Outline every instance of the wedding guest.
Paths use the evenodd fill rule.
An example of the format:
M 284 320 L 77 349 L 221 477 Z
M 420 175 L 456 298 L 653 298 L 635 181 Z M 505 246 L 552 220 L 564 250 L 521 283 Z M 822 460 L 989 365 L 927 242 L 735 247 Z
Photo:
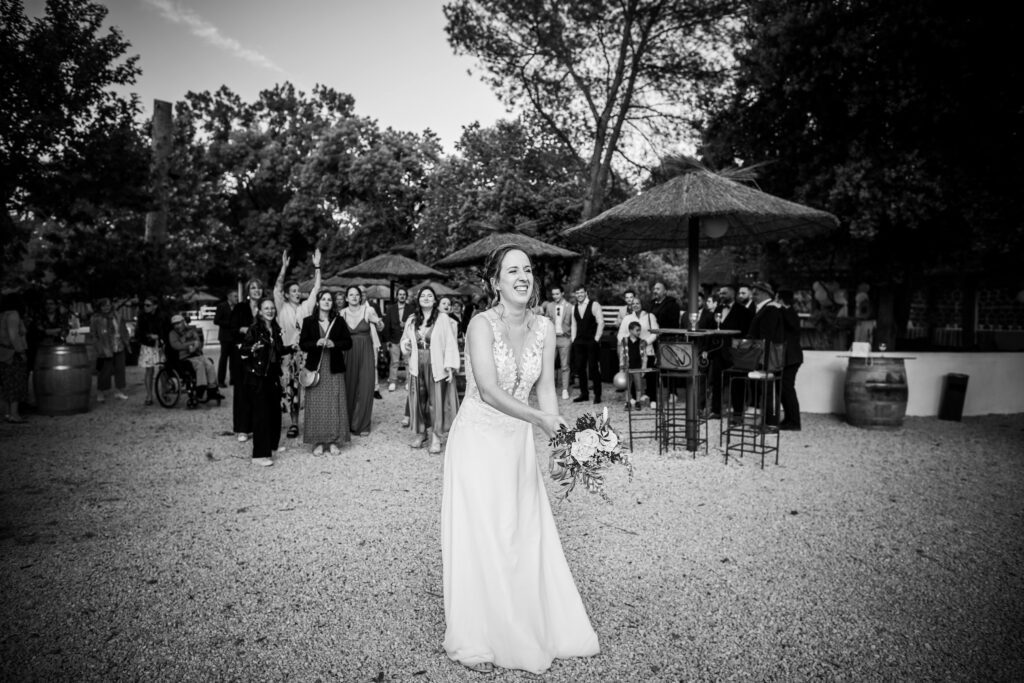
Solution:
M 373 309 L 364 302 L 362 292 L 359 287 L 353 285 L 346 288 L 345 297 L 347 305 L 341 312 L 341 317 L 351 337 L 351 348 L 345 352 L 345 388 L 350 432 L 361 436 L 369 436 L 371 429 L 375 387 L 376 367 L 373 338 L 373 331 L 383 329 L 384 323 Z
M 718 306 L 715 312 L 715 324 L 717 329 L 730 330 L 739 330 L 739 335 L 733 338 L 743 338 L 747 336 L 752 316 L 751 311 L 736 300 L 737 290 L 731 285 L 724 285 L 719 289 Z M 722 412 L 722 379 L 725 371 L 733 366 L 730 342 L 724 342 L 721 347 L 709 353 L 709 372 L 712 392 L 711 417 L 716 419 L 720 417 Z M 733 412 L 742 409 L 742 387 L 737 382 L 730 399 Z
M 234 339 L 230 321 L 231 312 L 238 302 L 238 294 L 234 291 L 230 291 L 227 295 L 226 300 L 218 304 L 213 322 L 218 328 L 218 340 L 220 348 L 220 355 L 218 365 L 218 385 L 222 388 L 228 385 L 229 370 L 237 370 L 237 368 L 229 368 L 235 355 Z M 236 373 L 231 371 L 230 375 L 232 384 Z
M 115 397 L 126 401 L 128 397 L 124 392 L 126 385 L 125 369 L 127 344 L 130 337 L 126 324 L 121 315 L 114 311 L 111 300 L 105 297 L 96 301 L 96 311 L 90 319 L 90 329 L 97 355 L 98 367 L 97 402 L 105 402 L 105 393 L 110 390 L 112 375 L 116 388 Z
M 580 388 L 580 395 L 572 401 L 577 403 L 589 400 L 588 380 L 593 382 L 594 404 L 600 404 L 602 400 L 602 379 L 600 371 L 600 340 L 603 333 L 604 324 L 602 308 L 598 302 L 590 300 L 587 288 L 581 284 L 575 291 L 577 303 L 572 309 L 571 324 L 572 355 Z
M 400 344 L 407 320 L 412 315 L 414 306 L 407 302 L 408 294 L 406 288 L 400 287 L 396 291 L 396 302 L 388 307 L 385 318 L 384 338 L 390 355 L 390 360 L 388 382 L 389 380 L 388 391 L 393 393 L 396 389 L 396 384 L 398 380 L 398 369 L 401 358 Z
M 643 342 L 643 367 L 653 367 L 655 363 L 654 345 L 656 341 L 659 328 L 657 319 L 652 313 L 643 310 L 642 301 L 638 298 L 634 298 L 630 311 L 625 314 L 617 334 L 617 343 L 621 346 L 630 336 L 631 325 L 635 324 L 639 326 L 638 336 Z M 642 395 L 639 399 L 650 401 L 650 408 L 657 408 L 656 395 L 656 378 L 655 373 L 647 373 L 644 377 L 644 385 Z M 631 370 L 639 366 L 628 365 Z M 622 368 L 626 370 L 627 366 L 623 363 Z M 631 381 L 634 375 L 630 375 Z
M 778 425 L 780 430 L 801 431 L 800 406 L 795 386 L 796 376 L 804 359 L 804 354 L 800 343 L 801 323 L 794 305 L 794 293 L 790 290 L 779 290 L 778 299 L 782 305 L 782 310 L 785 333 L 785 363 L 782 374 L 781 399 L 783 418 Z
M 235 377 L 234 368 L 241 368 L 241 358 L 237 343 L 241 341 L 256 317 L 258 310 L 258 302 L 263 296 L 263 285 L 261 280 L 253 278 L 246 283 L 245 290 L 247 294 L 247 299 L 235 305 L 232 309 L 228 324 L 231 331 L 232 345 L 231 351 L 233 359 L 232 363 L 232 376 Z M 248 404 L 250 393 L 245 391 L 237 391 L 233 397 L 232 405 L 233 409 L 233 430 L 239 442 L 246 442 L 253 431 L 252 420 L 252 406 Z M 242 375 L 240 370 L 238 376 Z
M 665 283 L 658 281 L 653 284 L 652 291 L 653 298 L 649 309 L 658 321 L 659 329 L 680 329 L 681 310 L 678 302 L 674 296 L 669 295 Z M 664 385 L 667 392 L 668 401 L 675 401 L 678 388 L 678 382 L 676 378 L 668 378 Z M 654 353 L 657 357 L 657 346 Z
M 572 319 L 568 302 L 564 299 L 562 287 L 556 284 L 550 288 L 551 301 L 545 303 L 543 311 L 544 315 L 551 320 L 556 337 L 556 358 L 558 365 L 558 377 L 562 400 L 569 400 L 568 390 L 570 382 L 570 355 L 572 324 Z
M 153 405 L 154 393 L 154 377 L 156 367 L 165 361 L 163 346 L 169 334 L 169 322 L 164 314 L 159 310 L 157 297 L 149 296 L 144 299 L 142 310 L 137 317 L 136 336 L 140 343 L 139 366 L 144 369 L 144 382 L 146 397 L 144 402 L 147 407 Z
M 305 369 L 319 372 L 319 382 L 305 390 L 305 417 L 303 435 L 303 443 L 314 444 L 313 454 L 319 456 L 328 452 L 334 456 L 340 453 L 339 444 L 351 442 L 345 384 L 346 366 L 344 352 L 352 348 L 352 340 L 347 325 L 339 319 L 335 307 L 334 294 L 329 291 L 321 291 L 317 299 L 316 312 L 303 320 L 299 341 L 300 348 L 306 353 Z
M 453 311 L 453 306 L 452 297 L 443 294 L 438 301 L 438 306 L 439 310 L 447 315 L 452 326 L 452 330 L 457 338 L 459 335 L 459 324 L 460 320 L 456 317 Z
M 644 387 L 640 386 L 640 376 L 630 370 L 646 370 L 649 362 L 648 351 L 648 343 L 641 335 L 641 323 L 636 320 L 628 320 L 623 323 L 627 328 L 627 337 L 619 339 L 620 351 L 620 366 L 627 375 L 627 381 L 628 399 L 626 403 L 627 410 L 642 406 L 644 402 L 648 401 L 654 390 L 653 373 L 644 374 Z M 653 409 L 657 407 L 656 402 L 650 402 Z
M 282 266 L 274 286 L 273 298 L 277 313 L 277 321 L 282 333 L 285 350 L 283 356 L 279 356 L 281 363 L 281 372 L 277 374 L 281 378 L 282 392 L 282 410 L 288 412 L 290 419 L 290 425 L 286 434 L 287 438 L 296 438 L 299 434 L 299 420 L 301 389 L 298 380 L 299 370 L 303 367 L 304 355 L 298 344 L 302 321 L 313 313 L 321 285 L 321 250 L 315 249 L 312 259 L 314 270 L 314 281 L 309 297 L 302 301 L 299 283 L 295 280 L 285 281 L 290 261 L 287 251 L 282 254 Z
M 458 402 L 454 378 L 460 364 L 458 344 L 448 316 L 437 309 L 435 291 L 428 285 L 419 290 L 416 309 L 409 318 L 400 343 L 402 351 L 406 356 L 410 375 L 409 393 L 410 426 L 415 436 L 410 445 L 414 448 L 422 448 L 430 436 L 429 452 L 435 454 L 441 453 L 441 435 L 447 433 L 457 412 Z
M 69 318 L 66 311 L 62 311 L 57 300 L 52 297 L 47 297 L 44 302 L 44 308 L 34 319 L 35 335 L 38 345 L 57 345 L 64 344 L 71 327 Z
M 751 316 L 753 316 L 755 307 L 755 302 L 752 293 L 751 285 L 741 284 L 736 291 L 736 295 L 735 299 L 738 304 L 748 310 Z
M 786 340 L 786 330 L 781 303 L 773 301 L 775 295 L 774 291 L 769 283 L 762 281 L 756 281 L 750 285 L 751 294 L 755 310 L 748 332 L 748 338 L 765 340 L 765 354 L 770 353 L 769 344 L 784 344 Z M 779 419 L 775 407 L 775 401 L 770 399 L 766 401 L 765 424 L 777 427 Z
M 21 295 L 13 292 L 3 296 L 2 314 L 0 312 L 0 388 L 6 409 L 5 418 L 7 422 L 20 424 L 26 422 L 20 412 L 21 404 L 28 400 L 28 385 L 29 369 L 27 361 L 28 345 L 28 331 L 23 319 L 24 307 Z
M 273 465 L 272 455 L 280 448 L 282 386 L 281 381 L 282 359 L 287 350 L 283 342 L 282 331 L 277 321 L 277 311 L 273 299 L 263 297 L 258 303 L 258 315 L 248 328 L 240 344 L 239 351 L 244 370 L 244 377 L 237 383 L 236 393 L 243 392 L 249 394 L 246 404 L 252 412 L 253 435 L 252 464 L 265 467 Z
M 223 400 L 225 397 L 219 393 L 216 376 L 216 371 L 213 360 L 203 355 L 204 341 L 202 333 L 196 326 L 188 325 L 183 315 L 176 314 L 171 317 L 171 329 L 168 335 L 168 346 L 175 351 L 179 360 L 186 360 L 192 367 L 196 382 L 196 399 L 201 400 Z

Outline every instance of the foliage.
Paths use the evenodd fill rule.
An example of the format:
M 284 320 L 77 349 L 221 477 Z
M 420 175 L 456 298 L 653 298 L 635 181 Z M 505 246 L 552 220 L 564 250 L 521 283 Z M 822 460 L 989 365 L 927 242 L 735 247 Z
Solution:
M 588 492 L 600 494 L 606 501 L 611 501 L 605 492 L 604 471 L 609 464 L 622 464 L 626 466 L 630 482 L 633 476 L 633 465 L 628 454 L 623 453 L 620 438 L 610 425 L 607 407 L 599 419 L 592 413 L 585 413 L 578 417 L 574 428 L 561 427 L 549 441 L 552 451 L 550 458 L 550 467 L 552 479 L 561 483 L 559 498 L 566 500 L 579 482 Z
M 138 110 L 137 97 L 121 98 L 111 88 L 132 84 L 139 73 L 136 57 L 125 58 L 129 45 L 117 28 L 102 29 L 108 9 L 87 0 L 47 0 L 44 17 L 28 19 L 22 1 L 0 0 L 0 93 L 0 203 L 0 242 L 3 246 L 3 268 L 8 275 L 24 253 L 31 231 L 31 218 L 81 224 L 146 204 L 147 158 L 132 121 Z
M 1005 9 L 930 4 L 924 0 L 790 3 L 779 0 L 749 0 L 733 95 L 717 105 L 707 127 L 703 153 L 713 161 L 772 160 L 761 176 L 764 190 L 834 212 L 844 225 L 841 234 L 766 251 L 776 270 L 784 273 L 822 262 L 844 267 L 877 282 L 899 282 L 940 272 L 992 270 L 1009 265 L 1024 245 L 1024 203 L 1018 189 L 1021 185 L 1022 71 L 1000 66 L 1016 63 L 1014 25 Z
M 444 6 L 449 42 L 458 52 L 478 57 L 487 81 L 507 104 L 520 106 L 568 150 L 587 182 L 580 217 L 590 219 L 604 208 L 616 158 L 630 166 L 639 163 L 625 156 L 631 149 L 651 150 L 660 144 L 679 140 L 698 100 L 697 87 L 711 86 L 721 71 L 718 46 L 725 36 L 726 20 L 735 7 L 733 0 L 593 0 L 566 2 L 556 0 L 458 0 Z M 585 261 L 574 274 L 574 281 L 585 278 Z
M 290 251 L 294 263 L 303 263 L 316 246 L 322 245 L 327 268 L 339 269 L 396 242 L 407 241 L 422 205 L 427 175 L 440 149 L 436 138 L 379 129 L 374 121 L 356 115 L 353 97 L 318 85 L 309 96 L 287 83 L 262 92 L 256 102 L 246 103 L 224 86 L 216 92 L 191 93 L 177 106 L 175 151 L 172 156 L 171 224 L 172 230 L 192 230 L 197 238 L 214 238 L 210 248 L 216 254 L 220 278 L 230 280 L 256 275 L 266 278 L 276 274 L 282 249 Z M 210 271 L 207 281 L 218 275 Z

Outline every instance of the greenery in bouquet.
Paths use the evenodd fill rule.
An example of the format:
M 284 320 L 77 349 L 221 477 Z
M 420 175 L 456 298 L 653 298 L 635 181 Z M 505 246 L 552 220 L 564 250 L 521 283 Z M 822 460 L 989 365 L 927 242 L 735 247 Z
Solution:
M 608 411 L 606 407 L 600 418 L 588 412 L 578 418 L 574 428 L 561 427 L 549 442 L 552 449 L 550 470 L 553 480 L 561 483 L 560 499 L 565 500 L 578 484 L 582 484 L 589 492 L 599 494 L 606 500 L 610 500 L 605 491 L 604 470 L 609 463 L 626 465 L 630 481 L 633 475 L 633 467 L 628 455 L 623 452 L 619 436 L 609 424 Z

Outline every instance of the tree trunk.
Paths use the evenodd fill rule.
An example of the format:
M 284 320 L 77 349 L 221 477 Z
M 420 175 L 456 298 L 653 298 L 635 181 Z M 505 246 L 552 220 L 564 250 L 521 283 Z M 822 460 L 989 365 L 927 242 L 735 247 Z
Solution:
M 162 244 L 167 241 L 167 194 L 168 160 L 172 146 L 172 103 L 154 99 L 154 112 L 152 122 L 152 148 L 153 152 L 152 175 L 152 188 L 156 206 L 154 210 L 147 213 L 145 225 L 145 238 L 147 242 Z

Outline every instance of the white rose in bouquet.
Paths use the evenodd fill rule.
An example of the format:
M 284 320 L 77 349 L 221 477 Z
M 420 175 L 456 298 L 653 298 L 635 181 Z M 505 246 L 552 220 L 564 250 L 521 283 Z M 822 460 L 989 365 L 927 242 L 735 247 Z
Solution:
M 587 429 L 581 431 L 576 434 L 575 439 L 571 447 L 571 455 L 579 462 L 585 462 L 591 459 L 596 452 L 600 441 L 600 437 L 596 431 L 592 429 Z

